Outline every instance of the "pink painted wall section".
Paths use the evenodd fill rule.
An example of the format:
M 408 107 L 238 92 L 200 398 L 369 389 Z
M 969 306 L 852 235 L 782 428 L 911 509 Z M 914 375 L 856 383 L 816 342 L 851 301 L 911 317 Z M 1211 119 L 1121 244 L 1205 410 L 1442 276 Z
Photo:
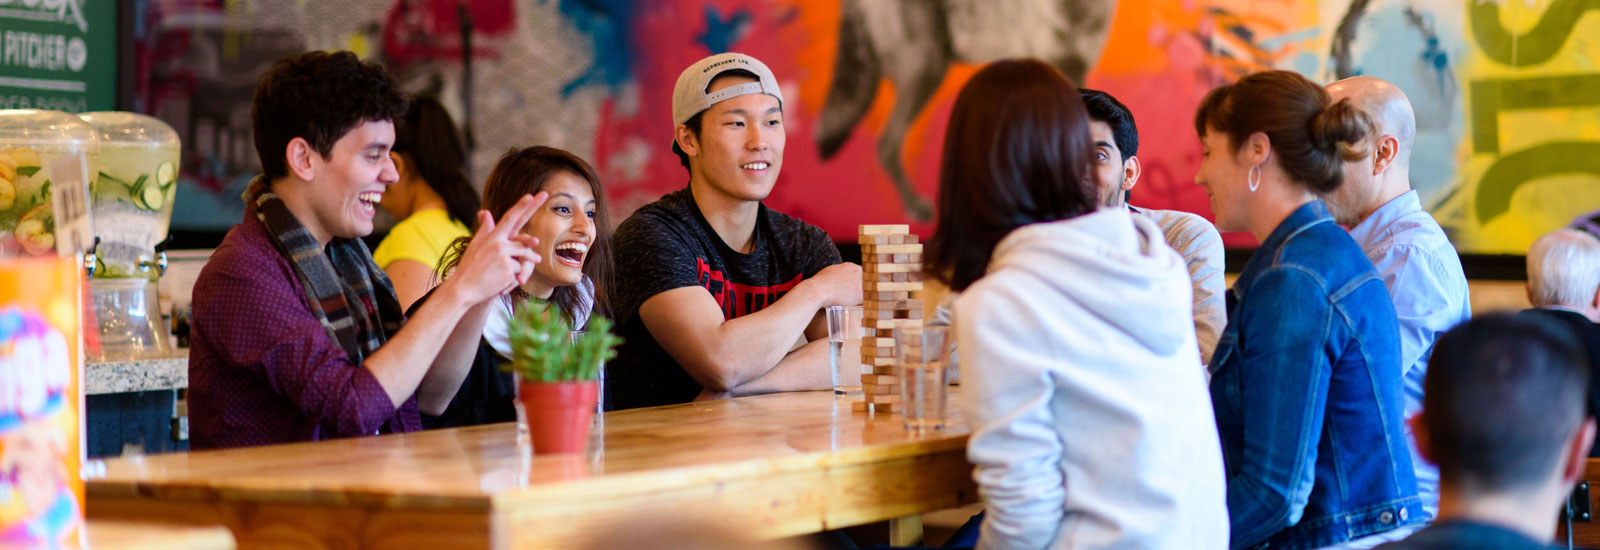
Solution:
M 1205 196 L 1192 182 L 1200 151 L 1192 125 L 1193 109 L 1209 89 L 1259 69 L 1293 69 L 1321 83 L 1364 73 L 1399 84 L 1417 107 L 1418 132 L 1411 176 L 1423 202 L 1464 252 L 1519 253 L 1538 235 L 1600 206 L 1600 64 L 1600 16 L 1590 0 L 939 0 L 472 0 L 475 27 L 472 93 L 475 177 L 480 178 L 506 148 L 536 144 L 561 146 L 589 159 L 602 171 L 617 212 L 625 213 L 685 184 L 687 176 L 671 150 L 670 91 L 681 68 L 710 53 L 741 50 L 771 66 L 785 89 L 788 134 L 784 168 L 769 205 L 818 224 L 840 240 L 852 240 L 857 223 L 909 223 L 925 235 L 938 180 L 939 155 L 949 108 L 961 86 L 981 64 L 1004 57 L 1039 56 L 1079 82 L 1111 92 L 1132 108 L 1140 126 L 1145 177 L 1132 194 L 1135 205 L 1210 213 Z M 185 194 L 179 197 L 175 225 L 237 222 L 236 190 L 253 170 L 249 157 L 214 136 L 239 136 L 237 109 L 248 109 L 248 84 L 266 60 L 296 48 L 347 48 L 390 64 L 411 88 L 440 93 L 453 108 L 463 108 L 458 18 L 443 0 L 399 0 L 388 3 L 313 3 L 284 0 L 152 0 L 146 9 L 141 68 L 149 73 L 137 102 L 186 133 L 197 116 L 214 126 L 185 137 Z M 1229 246 L 1253 246 L 1248 236 L 1227 235 Z

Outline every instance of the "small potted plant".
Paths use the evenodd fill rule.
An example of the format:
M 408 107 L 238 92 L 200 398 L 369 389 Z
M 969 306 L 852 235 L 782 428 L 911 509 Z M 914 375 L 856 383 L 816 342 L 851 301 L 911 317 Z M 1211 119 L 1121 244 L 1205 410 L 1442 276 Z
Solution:
M 503 369 L 517 376 L 517 399 L 536 454 L 583 452 L 598 398 L 597 376 L 604 361 L 614 356 L 621 339 L 610 332 L 611 322 L 600 315 L 591 318 L 586 332 L 574 339 L 570 337 L 570 326 L 563 316 L 540 304 L 528 303 L 516 309 L 510 324 L 508 334 L 513 353 L 510 361 L 503 364 Z

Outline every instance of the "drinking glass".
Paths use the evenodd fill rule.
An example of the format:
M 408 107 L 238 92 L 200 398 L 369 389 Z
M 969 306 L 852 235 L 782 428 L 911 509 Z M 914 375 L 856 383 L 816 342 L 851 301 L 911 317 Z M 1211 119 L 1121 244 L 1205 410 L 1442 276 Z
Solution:
M 947 402 L 946 367 L 949 363 L 950 347 L 948 326 L 907 326 L 895 330 L 895 338 L 898 350 L 897 359 L 905 427 L 911 431 L 925 431 L 942 429 L 945 423 Z
M 826 315 L 829 334 L 829 357 L 833 388 L 836 395 L 861 394 L 861 376 L 864 372 L 860 358 L 861 340 L 866 330 L 862 324 L 863 310 L 862 306 L 829 306 L 826 311 Z

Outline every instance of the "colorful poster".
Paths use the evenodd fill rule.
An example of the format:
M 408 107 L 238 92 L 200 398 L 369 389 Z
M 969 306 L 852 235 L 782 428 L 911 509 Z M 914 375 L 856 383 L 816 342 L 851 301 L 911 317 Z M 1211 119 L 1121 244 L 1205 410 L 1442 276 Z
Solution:
M 76 545 L 82 535 L 84 486 L 80 473 L 82 462 L 82 397 L 79 391 L 82 351 L 79 335 L 81 304 L 81 269 L 71 257 L 12 259 L 0 261 L 0 548 L 58 548 Z
M 223 229 L 239 220 L 238 192 L 255 170 L 246 117 L 253 77 L 277 57 L 308 48 L 350 49 L 389 65 L 411 90 L 439 94 L 467 127 L 475 147 L 472 164 L 477 182 L 505 149 L 537 143 L 568 148 L 600 169 L 615 213 L 624 214 L 686 184 L 687 174 L 671 151 L 670 94 L 679 70 L 711 52 L 741 51 L 765 60 L 782 82 L 788 133 L 780 182 L 767 204 L 815 223 L 845 241 L 861 223 L 907 223 L 927 234 L 946 119 L 957 90 L 981 64 L 1004 57 L 1033 56 L 1055 65 L 1076 81 L 1111 92 L 1132 108 L 1140 127 L 1145 177 L 1133 192 L 1133 204 L 1210 214 L 1204 195 L 1192 182 L 1201 151 L 1191 123 L 1196 104 L 1213 87 L 1260 69 L 1294 69 L 1321 83 L 1361 74 L 1395 81 L 1416 105 L 1418 132 L 1411 176 L 1423 202 L 1465 253 L 1521 253 L 1536 236 L 1600 205 L 1600 94 L 1600 40 L 1600 5 L 1591 0 L 695 0 L 403 0 L 363 3 L 323 3 L 282 0 L 153 0 L 142 4 L 136 105 L 167 120 L 184 135 L 185 183 L 174 217 L 174 227 Z M 1254 246 L 1246 235 L 1227 235 L 1229 246 Z M 461 38 L 470 26 L 471 49 Z

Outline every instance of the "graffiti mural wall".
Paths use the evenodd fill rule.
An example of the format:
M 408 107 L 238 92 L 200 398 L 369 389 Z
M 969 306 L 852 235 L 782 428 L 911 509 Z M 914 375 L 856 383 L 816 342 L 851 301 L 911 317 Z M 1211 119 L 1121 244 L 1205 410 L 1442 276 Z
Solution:
M 1389 79 L 1405 90 L 1417 108 L 1418 133 L 1411 177 L 1424 202 L 1465 253 L 1520 253 L 1538 235 L 1600 206 L 1600 35 L 1600 3 L 1593 0 L 1168 0 L 369 0 L 343 3 L 290 0 L 145 0 L 140 3 L 133 105 L 168 120 L 185 135 L 185 180 L 173 224 L 180 229 L 225 229 L 240 216 L 239 191 L 256 167 L 248 129 L 248 99 L 255 77 L 271 60 L 305 48 L 350 49 L 388 64 L 412 91 L 434 93 L 469 123 L 476 180 L 508 147 L 537 144 L 565 147 L 594 162 L 606 180 L 614 207 L 625 213 L 685 184 L 687 174 L 671 152 L 670 93 L 679 70 L 701 57 L 719 51 L 744 51 L 768 62 L 785 89 L 788 136 L 783 174 L 768 204 L 811 221 L 848 241 L 858 223 L 906 222 L 927 231 L 946 117 L 959 86 L 984 62 L 1011 56 L 1039 56 L 1077 81 L 1115 94 L 1133 109 L 1140 125 L 1145 176 L 1133 193 L 1134 204 L 1209 214 L 1204 194 L 1192 182 L 1200 151 L 1192 126 L 1193 107 L 1211 87 L 1269 67 L 1296 70 L 1322 83 L 1359 73 Z M 1228 235 L 1230 246 L 1253 246 L 1247 235 Z M 471 26 L 470 48 L 463 41 L 463 21 Z

